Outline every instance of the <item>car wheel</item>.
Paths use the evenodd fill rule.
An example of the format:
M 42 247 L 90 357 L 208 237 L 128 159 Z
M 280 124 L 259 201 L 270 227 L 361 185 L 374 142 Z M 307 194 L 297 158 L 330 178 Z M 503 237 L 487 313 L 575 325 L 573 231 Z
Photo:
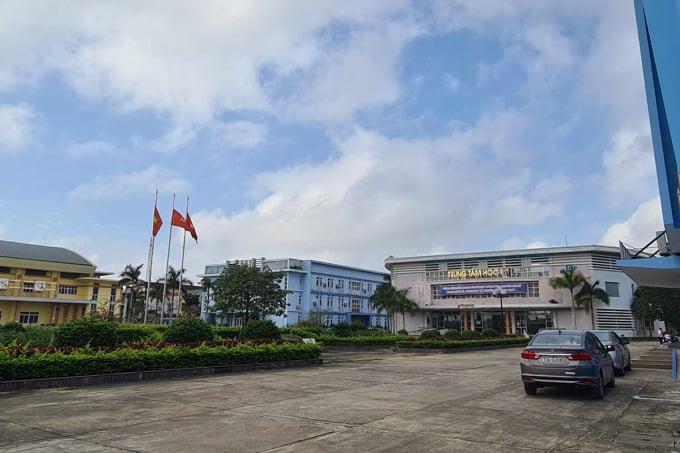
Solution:
M 623 377 L 625 374 L 625 366 L 622 364 L 621 368 L 614 368 L 614 373 L 615 375 Z
M 605 385 L 609 388 L 614 388 L 616 384 L 616 373 L 612 373 L 610 382 Z
M 598 399 L 603 399 L 604 397 L 604 381 L 602 373 L 601 372 L 597 383 L 595 388 L 593 390 L 593 396 Z
M 537 391 L 537 386 L 536 384 L 528 383 L 524 383 L 524 387 L 525 391 L 528 395 L 536 395 Z

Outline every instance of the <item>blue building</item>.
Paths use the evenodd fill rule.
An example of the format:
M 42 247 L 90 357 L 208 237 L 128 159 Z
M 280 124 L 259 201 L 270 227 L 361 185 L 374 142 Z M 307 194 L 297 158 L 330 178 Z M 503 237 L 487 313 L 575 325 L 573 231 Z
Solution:
M 268 317 L 280 327 L 294 326 L 303 321 L 310 321 L 322 325 L 334 325 L 342 322 L 349 323 L 359 323 L 367 327 L 386 328 L 386 314 L 377 312 L 371 308 L 369 300 L 379 285 L 384 283 L 389 274 L 365 269 L 313 260 L 302 260 L 290 258 L 274 259 L 254 258 L 249 260 L 226 261 L 222 264 L 211 264 L 204 267 L 205 272 L 197 277 L 215 280 L 228 267 L 238 265 L 247 265 L 282 273 L 281 287 L 292 292 L 287 297 L 287 307 L 284 315 Z M 242 321 L 237 313 L 216 313 L 210 309 L 215 302 L 207 299 L 207 292 L 203 296 L 205 317 L 219 324 L 232 325 L 239 325 Z

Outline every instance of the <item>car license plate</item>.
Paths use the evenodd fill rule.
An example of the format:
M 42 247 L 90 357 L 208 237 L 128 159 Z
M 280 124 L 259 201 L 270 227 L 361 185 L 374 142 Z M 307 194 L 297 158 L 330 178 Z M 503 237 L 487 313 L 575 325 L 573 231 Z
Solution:
M 540 364 L 555 365 L 561 365 L 566 364 L 569 362 L 568 361 L 565 357 L 561 356 L 544 356 L 540 357 Z

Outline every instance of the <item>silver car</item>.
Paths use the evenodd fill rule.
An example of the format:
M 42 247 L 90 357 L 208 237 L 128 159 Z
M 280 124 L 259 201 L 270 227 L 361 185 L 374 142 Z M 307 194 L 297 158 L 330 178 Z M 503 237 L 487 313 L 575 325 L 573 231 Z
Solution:
M 615 376 L 613 362 L 605 347 L 595 334 L 587 331 L 573 330 L 547 330 L 539 332 L 535 335 L 521 354 L 521 376 L 526 393 L 530 395 L 535 395 L 538 388 L 546 386 L 572 386 L 592 389 L 594 396 L 600 399 L 604 398 L 604 387 L 615 387 Z
M 600 340 L 608 351 L 612 359 L 615 371 L 618 376 L 624 376 L 626 371 L 630 371 L 632 368 L 632 364 L 630 351 L 627 346 L 628 340 L 622 338 L 613 331 L 601 330 L 591 330 Z

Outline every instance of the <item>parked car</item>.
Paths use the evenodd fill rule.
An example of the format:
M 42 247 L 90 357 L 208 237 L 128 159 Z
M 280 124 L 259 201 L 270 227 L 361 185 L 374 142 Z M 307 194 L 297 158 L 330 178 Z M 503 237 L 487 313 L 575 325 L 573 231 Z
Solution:
M 605 347 L 595 334 L 591 332 L 578 330 L 547 330 L 539 332 L 535 335 L 521 354 L 521 376 L 526 393 L 530 395 L 535 395 L 538 388 L 548 386 L 571 386 L 591 389 L 596 398 L 603 399 L 605 391 L 604 387 L 615 387 L 615 376 L 613 362 Z
M 604 345 L 612 359 L 615 372 L 618 376 L 624 376 L 626 371 L 630 371 L 632 368 L 632 363 L 630 351 L 627 346 L 628 340 L 621 337 L 613 331 L 601 330 L 592 330 L 592 331 Z

